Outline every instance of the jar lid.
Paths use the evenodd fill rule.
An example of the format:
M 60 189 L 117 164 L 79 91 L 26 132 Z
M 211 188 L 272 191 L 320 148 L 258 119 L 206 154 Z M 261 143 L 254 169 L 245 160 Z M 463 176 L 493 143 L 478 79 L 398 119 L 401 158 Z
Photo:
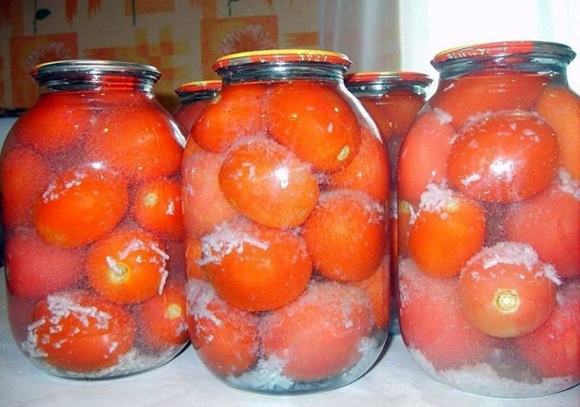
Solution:
M 194 81 L 186 83 L 180 85 L 175 89 L 175 93 L 178 95 L 194 93 L 200 92 L 215 91 L 220 91 L 222 84 L 222 80 L 202 80 L 200 81 Z
M 503 42 L 495 42 L 471 45 L 454 48 L 443 51 L 437 54 L 430 63 L 436 68 L 440 65 L 452 60 L 471 59 L 481 59 L 498 58 L 517 55 L 532 55 L 555 56 L 564 58 L 568 64 L 575 58 L 576 54 L 569 46 L 555 42 L 535 41 L 505 41 Z
M 377 71 L 375 72 L 356 72 L 345 75 L 345 83 L 347 87 L 350 84 L 356 85 L 365 84 L 371 84 L 394 83 L 405 82 L 428 85 L 432 83 L 432 79 L 426 74 L 416 72 L 398 71 Z
M 161 75 L 157 68 L 153 66 L 139 63 L 120 61 L 98 60 L 63 60 L 43 63 L 34 67 L 30 74 L 37 81 L 56 75 L 70 74 L 91 75 L 130 75 L 142 77 L 157 81 Z
M 233 66 L 256 64 L 280 64 L 296 62 L 319 63 L 342 66 L 347 69 L 352 63 L 345 54 L 330 51 L 303 49 L 273 49 L 267 50 L 244 52 L 226 55 L 216 60 L 212 68 L 216 72 L 221 69 Z

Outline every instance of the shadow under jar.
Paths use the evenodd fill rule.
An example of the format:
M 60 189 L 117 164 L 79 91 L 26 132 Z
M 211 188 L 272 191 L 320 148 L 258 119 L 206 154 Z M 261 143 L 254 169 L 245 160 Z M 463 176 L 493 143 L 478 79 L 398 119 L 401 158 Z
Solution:
M 204 110 L 189 135 L 182 165 L 185 233 L 188 251 L 188 318 L 191 341 L 204 365 L 221 380 L 235 388 L 273 394 L 295 394 L 329 390 L 349 384 L 367 372 L 378 359 L 387 338 L 389 317 L 389 254 L 388 223 L 389 181 L 388 158 L 380 137 L 354 97 L 344 88 L 343 75 L 351 63 L 343 54 L 313 50 L 270 50 L 229 55 L 217 60 L 213 67 L 223 81 L 219 97 Z
M 580 98 L 568 87 L 566 71 L 575 54 L 567 45 L 545 42 L 517 41 L 482 44 L 445 51 L 435 56 L 432 64 L 440 72 L 439 87 L 419 114 L 402 145 L 399 164 L 398 202 L 399 252 L 398 282 L 401 333 L 413 358 L 431 376 L 458 389 L 484 395 L 506 397 L 542 396 L 568 389 L 580 382 Z
M 180 191 L 180 164 L 185 140 L 169 113 L 155 100 L 153 87 L 160 75 L 155 67 L 118 61 L 72 60 L 41 64 L 31 72 L 40 89 L 39 99 L 14 125 L 8 135 L 0 157 L 0 190 L 2 197 L 2 223 L 5 233 L 5 256 L 9 319 L 13 336 L 20 350 L 40 369 L 57 376 L 79 379 L 108 379 L 147 371 L 169 362 L 189 342 L 185 317 L 185 260 Z

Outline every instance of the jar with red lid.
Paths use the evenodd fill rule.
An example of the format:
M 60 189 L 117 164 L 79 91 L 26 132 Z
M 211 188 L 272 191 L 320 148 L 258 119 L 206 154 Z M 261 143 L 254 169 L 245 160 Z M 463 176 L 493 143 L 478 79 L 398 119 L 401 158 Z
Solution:
M 207 80 L 203 81 L 195 81 L 186 83 L 179 86 L 174 90 L 179 99 L 180 103 L 176 110 L 172 114 L 173 118 L 183 127 L 187 135 L 193 125 L 198 118 L 201 112 L 219 92 L 221 88 L 221 80 Z
M 575 56 L 574 50 L 563 44 L 547 42 L 515 41 L 473 45 L 440 52 L 431 62 L 440 74 L 438 89 L 418 115 L 406 137 L 400 153 L 398 190 L 399 250 L 398 280 L 401 329 L 404 341 L 415 361 L 434 378 L 464 391 L 486 395 L 508 397 L 542 396 L 568 389 L 580 382 L 580 98 L 567 84 L 567 66 Z
M 188 268 L 188 318 L 191 341 L 204 365 L 216 376 L 232 387 L 264 393 L 291 394 L 328 390 L 349 384 L 364 374 L 376 362 L 387 339 L 389 316 L 389 253 L 388 222 L 389 188 L 388 160 L 380 135 L 353 95 L 344 86 L 343 75 L 351 63 L 344 54 L 315 50 L 269 50 L 227 55 L 217 60 L 213 67 L 223 82 L 219 98 L 205 109 L 191 131 L 185 148 L 182 168 L 184 217 Z
M 180 168 L 185 139 L 171 115 L 154 99 L 154 86 L 160 75 L 155 67 L 122 61 L 72 60 L 38 65 L 30 74 L 39 83 L 39 99 L 12 127 L 3 146 L 0 158 L 0 189 L 2 201 L 2 224 L 5 235 L 5 261 L 9 320 L 13 336 L 20 350 L 40 369 L 56 376 L 79 379 L 107 379 L 143 372 L 165 364 L 180 352 L 189 341 L 185 313 L 185 256 L 181 215 Z

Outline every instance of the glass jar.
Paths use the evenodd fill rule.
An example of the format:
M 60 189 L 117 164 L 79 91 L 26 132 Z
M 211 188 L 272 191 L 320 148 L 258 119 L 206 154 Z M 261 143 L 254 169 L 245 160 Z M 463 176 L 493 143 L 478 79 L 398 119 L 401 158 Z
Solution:
M 181 85 L 176 88 L 175 92 L 179 98 L 180 102 L 179 106 L 173 113 L 173 117 L 183 128 L 187 135 L 193 125 L 198 118 L 201 112 L 219 92 L 221 88 L 221 80 L 207 80 L 205 81 L 199 81 L 189 82 Z
M 440 74 L 438 89 L 419 114 L 406 137 L 400 153 L 398 194 L 399 244 L 398 284 L 400 297 L 400 319 L 403 338 L 415 361 L 434 378 L 461 390 L 484 395 L 508 397 L 542 396 L 569 388 L 580 382 L 580 99 L 567 85 L 567 66 L 576 55 L 568 46 L 558 43 L 517 41 L 482 44 L 449 50 L 436 55 L 432 63 Z
M 343 75 L 351 63 L 343 54 L 314 50 L 270 50 L 229 55 L 217 60 L 213 68 L 223 81 L 219 99 L 206 108 L 190 133 L 183 156 L 183 196 L 188 268 L 188 315 L 190 338 L 202 362 L 213 374 L 232 387 L 264 393 L 289 394 L 323 391 L 347 385 L 368 371 L 378 358 L 387 337 L 389 316 L 388 159 L 378 132 L 353 95 L 344 86 Z
M 390 180 L 390 193 L 391 207 L 390 214 L 392 266 L 394 276 L 397 263 L 397 218 L 396 191 L 398 156 L 401 144 L 415 117 L 426 101 L 426 90 L 432 81 L 427 75 L 415 72 L 357 72 L 345 75 L 345 84 L 348 90 L 356 96 L 377 126 L 382 139 L 387 148 L 389 156 Z M 390 331 L 394 333 L 400 333 L 396 301 L 393 300 Z
M 20 350 L 41 370 L 57 376 L 79 379 L 106 379 L 142 372 L 163 365 L 172 359 L 189 342 L 185 313 L 185 255 L 180 206 L 180 167 L 185 139 L 168 112 L 155 101 L 153 87 L 161 74 L 152 66 L 117 61 L 71 60 L 38 65 L 31 73 L 39 86 L 40 94 L 37 103 L 17 120 L 7 136 L 0 158 L 0 191 L 2 195 L 2 223 L 5 235 L 5 259 L 9 317 L 12 333 Z

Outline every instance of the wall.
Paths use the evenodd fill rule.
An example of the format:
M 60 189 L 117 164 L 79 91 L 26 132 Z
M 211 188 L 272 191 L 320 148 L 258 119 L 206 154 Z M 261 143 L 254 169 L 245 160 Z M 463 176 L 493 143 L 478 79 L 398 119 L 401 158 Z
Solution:
M 146 63 L 156 66 L 163 75 L 156 87 L 156 93 L 164 105 L 172 111 L 178 101 L 174 93 L 176 87 L 188 81 L 216 78 L 210 66 L 220 56 L 234 52 L 270 48 L 318 48 L 318 2 L 311 0 L 42 0 L 0 0 L 0 107 L 9 112 L 31 106 L 37 98 L 37 86 L 28 73 L 35 64 L 60 59 L 110 59 Z

